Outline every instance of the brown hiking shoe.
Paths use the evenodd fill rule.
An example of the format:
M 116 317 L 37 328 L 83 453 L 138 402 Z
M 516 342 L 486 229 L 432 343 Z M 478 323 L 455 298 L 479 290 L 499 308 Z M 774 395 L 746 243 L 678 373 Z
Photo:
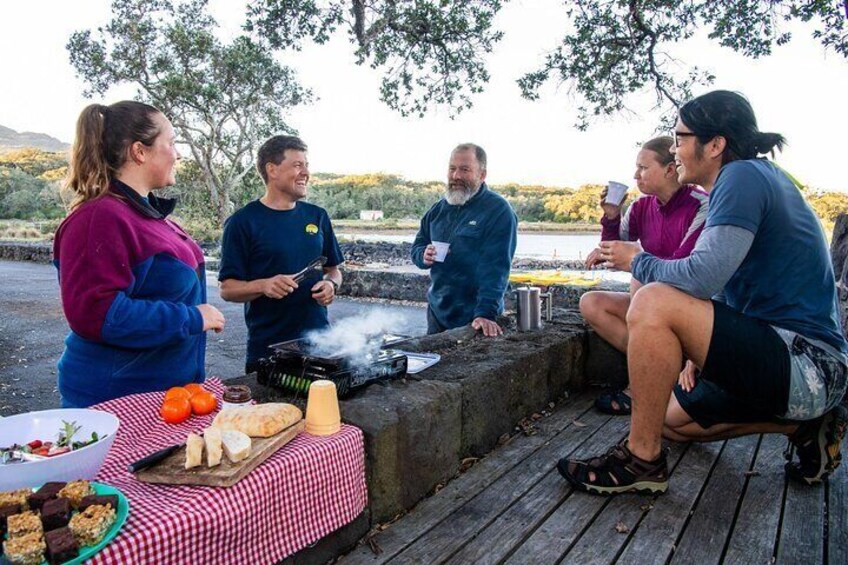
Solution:
M 561 459 L 556 466 L 561 475 L 576 489 L 596 494 L 607 495 L 630 492 L 645 493 L 664 493 L 668 487 L 668 467 L 666 450 L 661 450 L 660 456 L 654 461 L 645 461 L 632 454 L 627 446 L 626 438 L 602 456 L 586 460 Z
M 787 453 L 787 457 L 790 461 L 786 463 L 785 468 L 786 474 L 792 479 L 809 485 L 818 484 L 839 466 L 841 459 L 840 448 L 848 427 L 848 411 L 843 405 L 839 405 L 820 418 L 800 424 L 796 432 L 789 437 L 790 449 Z M 799 462 L 791 461 L 791 451 L 792 446 L 798 452 Z

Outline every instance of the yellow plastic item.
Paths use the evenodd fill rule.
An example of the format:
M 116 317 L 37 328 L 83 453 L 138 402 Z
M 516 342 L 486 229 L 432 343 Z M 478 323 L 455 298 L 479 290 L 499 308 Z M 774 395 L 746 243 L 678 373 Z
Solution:
M 317 380 L 312 382 L 308 394 L 306 413 L 305 431 L 311 435 L 322 436 L 332 435 L 340 430 L 340 414 L 336 388 L 335 384 L 328 380 Z
M 512 272 L 509 277 L 509 281 L 513 283 L 539 285 L 539 286 L 562 285 L 567 285 L 587 287 L 594 286 L 602 282 L 598 279 L 590 279 L 577 274 L 564 273 L 558 270 L 540 270 L 536 271 Z

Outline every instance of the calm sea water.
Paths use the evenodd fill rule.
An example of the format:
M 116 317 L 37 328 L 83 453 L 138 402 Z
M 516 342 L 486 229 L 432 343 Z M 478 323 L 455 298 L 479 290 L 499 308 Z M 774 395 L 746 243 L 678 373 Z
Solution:
M 600 239 L 600 234 L 568 234 L 560 235 L 525 233 L 518 233 L 516 256 L 521 257 L 539 259 L 584 259 L 596 247 Z M 415 234 L 379 233 L 355 233 L 341 232 L 337 234 L 339 238 L 358 239 L 371 242 L 380 241 L 397 243 L 402 242 L 412 242 Z

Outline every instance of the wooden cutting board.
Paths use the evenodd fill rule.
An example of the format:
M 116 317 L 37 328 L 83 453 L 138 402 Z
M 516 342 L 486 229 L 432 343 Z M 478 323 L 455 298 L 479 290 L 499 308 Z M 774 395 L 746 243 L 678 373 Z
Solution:
M 233 463 L 224 455 L 219 466 L 209 468 L 205 466 L 206 455 L 204 450 L 203 465 L 188 470 L 184 469 L 186 450 L 184 446 L 154 466 L 141 470 L 135 474 L 136 478 L 144 482 L 163 484 L 178 484 L 227 487 L 235 484 L 301 432 L 306 423 L 302 420 L 296 424 L 269 438 L 252 438 L 251 454 L 241 462 Z

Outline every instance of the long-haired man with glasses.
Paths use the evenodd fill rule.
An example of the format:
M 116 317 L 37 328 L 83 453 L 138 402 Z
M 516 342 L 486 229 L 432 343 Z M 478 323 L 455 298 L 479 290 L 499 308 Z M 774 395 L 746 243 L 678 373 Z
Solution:
M 626 242 L 612 242 L 601 252 L 614 266 L 630 271 L 643 286 L 634 296 L 628 315 L 628 365 L 633 401 L 630 436 L 601 456 L 587 460 L 560 460 L 558 470 L 577 488 L 602 495 L 634 491 L 665 492 L 668 484 L 668 467 L 660 436 L 679 441 L 711 441 L 758 433 L 785 433 L 798 458 L 785 464 L 788 477 L 809 484 L 819 483 L 841 463 L 840 449 L 848 418 L 841 402 L 848 386 L 848 347 L 840 326 L 834 275 L 822 227 L 790 176 L 761 156 L 783 147 L 785 140 L 780 134 L 760 132 L 751 106 L 742 95 L 718 90 L 693 99 L 680 108 L 673 148 L 680 182 L 698 184 L 711 194 L 705 228 L 689 258 L 663 261 Z

